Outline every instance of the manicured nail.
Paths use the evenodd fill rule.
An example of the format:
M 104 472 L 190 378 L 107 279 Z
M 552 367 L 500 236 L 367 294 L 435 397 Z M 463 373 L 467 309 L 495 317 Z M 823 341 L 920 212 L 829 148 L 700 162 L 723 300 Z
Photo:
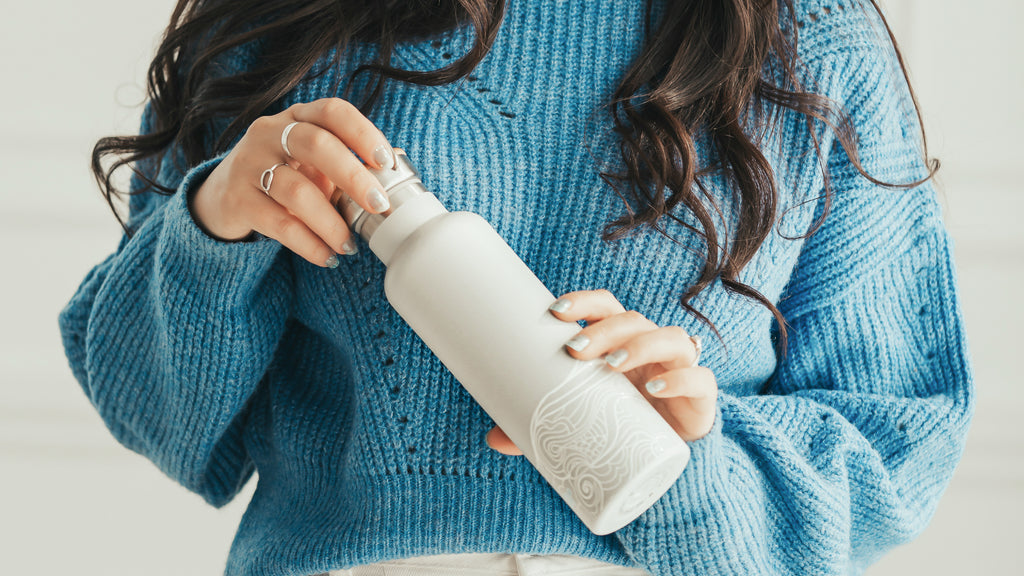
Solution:
M 589 345 L 590 341 L 589 337 L 583 334 L 578 334 L 565 343 L 566 345 L 573 349 L 577 351 L 581 351 Z
M 370 206 L 377 212 L 384 212 L 389 208 L 390 204 L 388 199 L 380 189 L 373 187 L 367 193 L 367 199 Z
M 358 247 L 354 241 L 354 240 L 350 238 L 342 245 L 343 250 L 346 255 L 354 255 L 358 253 Z
M 650 394 L 656 394 L 666 389 L 667 383 L 662 379 L 657 379 L 646 383 L 645 387 Z
M 620 349 L 607 355 L 605 359 L 607 364 L 613 367 L 618 367 L 628 356 L 628 352 L 624 349 Z
M 384 169 L 390 169 L 394 168 L 394 153 L 391 147 L 385 144 L 381 144 L 375 148 L 373 155 L 376 162 Z
M 549 310 L 560 313 L 564 312 L 571 308 L 572 304 L 571 300 L 564 298 L 560 298 L 553 303 L 549 308 Z
M 340 262 L 337 255 L 331 255 L 326 261 L 325 266 L 332 269 L 339 267 Z

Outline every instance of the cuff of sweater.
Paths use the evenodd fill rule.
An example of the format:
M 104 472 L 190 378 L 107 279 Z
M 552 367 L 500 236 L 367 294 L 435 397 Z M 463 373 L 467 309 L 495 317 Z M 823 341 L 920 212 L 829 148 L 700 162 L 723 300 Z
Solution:
M 712 428 L 703 438 L 688 443 L 690 450 L 690 460 L 678 480 L 669 490 L 649 511 L 654 513 L 656 523 L 674 522 L 685 508 L 701 508 L 694 504 L 702 502 L 726 480 L 723 470 L 727 469 L 723 447 L 723 418 L 722 399 L 720 394 Z
M 189 208 L 189 199 L 223 158 L 223 155 L 203 162 L 189 171 L 182 180 L 176 193 L 169 199 L 164 216 L 164 231 L 158 253 L 166 273 L 181 280 L 190 280 L 197 284 L 207 284 L 211 281 L 221 285 L 234 284 L 244 291 L 254 286 L 245 285 L 259 280 L 282 246 L 276 241 L 255 234 L 253 240 L 231 242 L 215 239 L 204 231 L 194 218 Z
M 616 533 L 629 553 L 642 564 L 668 566 L 677 566 L 681 560 L 690 557 L 680 546 L 690 546 L 701 540 L 677 536 L 688 527 L 698 527 L 717 522 L 729 516 L 729 512 L 720 510 L 709 514 L 709 508 L 725 484 L 729 466 L 724 444 L 722 398 L 720 393 L 713 426 L 709 433 L 700 439 L 688 443 L 690 450 L 690 460 L 678 480 L 656 503 L 637 519 Z
M 701 502 L 708 494 L 712 493 L 724 478 L 722 471 L 724 465 L 721 397 L 716 405 L 715 419 L 711 429 L 704 437 L 687 443 L 690 450 L 690 459 L 678 480 L 653 506 L 625 529 L 635 525 L 669 523 L 674 522 L 685 509 L 693 507 L 692 503 Z

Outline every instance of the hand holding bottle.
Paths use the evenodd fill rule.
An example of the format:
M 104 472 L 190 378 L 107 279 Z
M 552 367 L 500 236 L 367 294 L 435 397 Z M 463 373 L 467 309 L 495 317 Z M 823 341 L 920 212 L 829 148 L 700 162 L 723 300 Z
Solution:
M 369 212 L 380 213 L 390 208 L 379 182 L 360 158 L 372 162 L 371 168 L 391 168 L 394 164 L 394 152 L 383 134 L 349 102 L 338 98 L 325 98 L 308 103 L 296 104 L 278 114 L 257 118 L 232 150 L 205 180 L 190 202 L 193 218 L 211 235 L 222 240 L 242 239 L 255 231 L 276 240 L 310 262 L 320 266 L 333 267 L 338 265 L 337 253 L 354 254 L 356 249 L 349 228 L 335 207 L 343 192 Z
M 524 455 L 590 530 L 599 535 L 612 533 L 638 517 L 671 487 L 688 464 L 690 452 L 685 442 L 626 376 L 609 369 L 599 358 L 582 359 L 563 354 L 560 348 L 580 330 L 575 322 L 553 318 L 548 311 L 554 296 L 485 218 L 469 211 L 450 212 L 424 185 L 405 154 L 398 154 L 394 170 L 372 170 L 389 193 L 393 207 L 384 214 L 369 214 L 348 198 L 341 209 L 346 220 L 386 267 L 383 290 L 390 304 L 485 411 L 523 448 Z M 582 303 L 577 310 L 593 321 L 606 316 L 599 308 L 590 312 Z M 632 316 L 626 313 L 593 326 L 607 329 Z M 621 305 L 605 291 L 596 292 L 606 307 Z M 653 350 L 662 367 L 676 367 L 672 360 Z M 501 346 L 493 346 L 497 330 L 501 335 Z M 641 365 L 646 355 L 637 352 Z M 616 343 L 614 337 L 602 346 Z
M 682 439 L 689 442 L 704 437 L 711 429 L 715 418 L 718 386 L 714 374 L 707 368 L 696 365 L 700 355 L 700 338 L 688 335 L 680 326 L 660 327 L 636 311 L 627 311 L 609 290 L 567 292 L 550 307 L 552 314 L 564 321 L 586 320 L 588 325 L 566 343 L 566 350 L 574 359 L 589 360 L 603 356 L 610 369 L 623 372 Z M 517 455 L 523 454 L 499 427 L 495 427 L 486 436 L 487 445 L 504 454 Z

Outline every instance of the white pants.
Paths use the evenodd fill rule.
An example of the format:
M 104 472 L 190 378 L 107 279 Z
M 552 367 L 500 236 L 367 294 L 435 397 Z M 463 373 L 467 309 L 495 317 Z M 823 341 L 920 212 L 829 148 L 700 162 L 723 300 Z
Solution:
M 424 556 L 388 561 L 330 572 L 330 576 L 539 576 L 567 575 L 588 576 L 650 576 L 647 572 L 639 569 L 622 567 L 591 559 L 568 555 L 540 555 L 494 553 L 490 554 L 459 554 Z

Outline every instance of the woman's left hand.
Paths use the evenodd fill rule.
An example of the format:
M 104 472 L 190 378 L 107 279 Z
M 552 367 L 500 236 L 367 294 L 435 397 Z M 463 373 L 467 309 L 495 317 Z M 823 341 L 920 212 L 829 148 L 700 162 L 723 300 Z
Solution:
M 710 431 L 714 422 L 718 390 L 715 376 L 709 369 L 696 365 L 700 355 L 700 338 L 691 336 L 680 326 L 660 327 L 636 311 L 626 311 L 620 302 L 606 289 L 587 291 L 578 291 L 565 294 L 552 305 L 550 312 L 563 321 L 586 320 L 587 326 L 566 343 L 566 350 L 573 357 L 584 361 L 604 356 L 609 369 L 624 373 L 651 404 L 685 441 L 699 440 Z M 523 454 L 500 428 L 495 427 L 486 436 L 487 445 L 503 454 L 518 455 Z

